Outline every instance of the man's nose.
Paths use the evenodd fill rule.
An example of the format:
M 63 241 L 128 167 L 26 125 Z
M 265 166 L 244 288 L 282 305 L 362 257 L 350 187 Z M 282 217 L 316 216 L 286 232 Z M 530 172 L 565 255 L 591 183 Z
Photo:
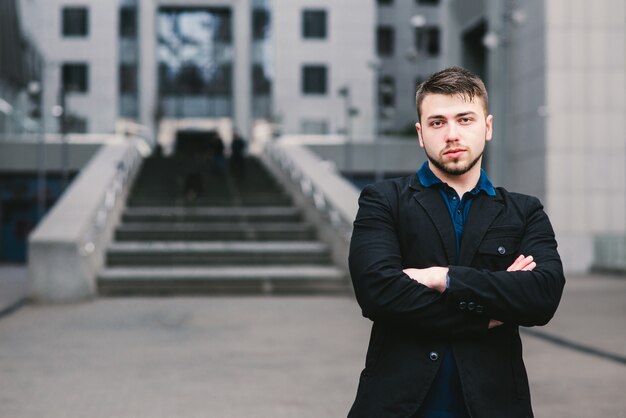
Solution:
M 453 123 L 449 123 L 447 126 L 446 131 L 446 141 L 450 142 L 459 140 L 460 138 L 460 132 L 457 125 Z

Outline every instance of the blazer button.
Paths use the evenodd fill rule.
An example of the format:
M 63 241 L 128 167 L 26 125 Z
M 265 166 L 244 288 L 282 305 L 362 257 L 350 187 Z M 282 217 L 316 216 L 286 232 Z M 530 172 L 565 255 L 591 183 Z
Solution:
M 461 310 L 465 310 L 466 306 L 466 302 L 462 301 L 464 302 L 460 302 L 459 305 L 459 309 Z
M 474 302 L 469 302 L 467 306 L 468 310 L 473 311 L 475 308 L 476 307 Z
M 484 308 L 483 307 L 482 305 L 477 305 L 476 308 L 476 312 L 478 313 L 482 313 Z
M 500 245 L 497 249 L 498 253 L 502 255 L 503 255 L 507 252 L 506 251 L 505 247 L 501 246 Z
M 437 352 L 433 351 L 431 353 L 430 351 L 429 357 L 431 361 L 437 361 L 439 358 L 439 354 Z

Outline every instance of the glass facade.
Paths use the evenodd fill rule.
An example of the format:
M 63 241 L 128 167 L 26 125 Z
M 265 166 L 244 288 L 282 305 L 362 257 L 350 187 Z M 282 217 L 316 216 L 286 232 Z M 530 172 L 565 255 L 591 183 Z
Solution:
M 231 10 L 227 8 L 172 8 L 168 7 L 159 9 L 157 21 L 157 42 L 159 97 L 159 113 L 165 117 L 233 117 L 233 39 Z

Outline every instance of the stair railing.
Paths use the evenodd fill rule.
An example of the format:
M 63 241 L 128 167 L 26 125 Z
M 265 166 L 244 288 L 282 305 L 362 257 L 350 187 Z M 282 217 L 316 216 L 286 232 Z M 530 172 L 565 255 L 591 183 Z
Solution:
M 29 293 L 30 298 L 37 302 L 66 302 L 89 298 L 96 295 L 96 277 L 104 262 L 107 247 L 122 210 L 133 179 L 144 157 L 151 151 L 149 147 L 142 139 L 122 140 L 111 137 L 97 152 L 73 181 L 55 205 L 43 219 L 29 237 L 28 247 Z
M 304 209 L 305 217 L 316 226 L 320 239 L 329 245 L 335 264 L 347 269 L 347 259 L 349 243 L 352 231 L 352 224 L 358 209 L 359 190 L 339 174 L 333 164 L 323 160 L 304 145 L 292 142 L 282 141 L 277 141 L 266 146 L 262 159 L 267 167 L 291 194 L 297 204 Z

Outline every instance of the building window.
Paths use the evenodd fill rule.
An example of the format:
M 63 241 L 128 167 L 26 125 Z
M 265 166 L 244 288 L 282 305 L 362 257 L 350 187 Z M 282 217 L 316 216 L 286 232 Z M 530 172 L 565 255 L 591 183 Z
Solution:
M 121 94 L 137 94 L 137 64 L 120 64 L 119 71 L 119 90 Z
M 322 95 L 327 93 L 327 68 L 323 65 L 306 65 L 302 67 L 302 94 L 311 94 Z
M 325 39 L 327 35 L 327 25 L 326 23 L 327 15 L 325 10 L 314 10 L 304 10 L 302 16 L 302 37 L 308 39 Z
M 269 37 L 270 23 L 270 15 L 269 10 L 260 8 L 255 8 L 252 12 L 252 25 L 253 41 L 259 41 L 267 39 Z
M 382 76 L 379 81 L 379 102 L 381 106 L 386 107 L 395 107 L 395 80 L 393 76 Z
M 439 0 L 416 0 L 417 4 L 420 5 L 431 6 L 435 6 L 439 4 Z
M 393 0 L 377 0 L 377 4 L 381 6 L 391 5 L 393 4 Z
M 88 123 L 86 118 L 78 115 L 69 113 L 69 114 L 62 118 L 62 125 L 63 132 L 70 133 L 88 133 Z
M 393 27 L 387 26 L 379 26 L 377 29 L 377 51 L 379 56 L 389 56 L 393 55 L 394 51 L 394 31 Z
M 258 96 L 270 95 L 271 90 L 271 81 L 266 72 L 262 64 L 254 64 L 252 68 L 252 81 L 253 95 Z
M 137 7 L 122 7 L 120 10 L 119 33 L 121 38 L 136 38 L 137 34 Z
M 415 28 L 415 47 L 418 53 L 432 57 L 438 56 L 440 53 L 440 31 L 439 27 L 433 26 L 428 27 Z
M 68 93 L 76 92 L 81 93 L 85 93 L 89 90 L 88 69 L 87 63 L 68 63 L 62 65 L 62 85 L 65 92 Z
M 85 7 L 66 7 L 62 9 L 62 30 L 63 36 L 72 37 L 84 37 L 88 35 L 88 9 Z
M 301 132 L 304 134 L 325 135 L 329 133 L 328 121 L 321 119 L 302 119 L 301 122 Z

